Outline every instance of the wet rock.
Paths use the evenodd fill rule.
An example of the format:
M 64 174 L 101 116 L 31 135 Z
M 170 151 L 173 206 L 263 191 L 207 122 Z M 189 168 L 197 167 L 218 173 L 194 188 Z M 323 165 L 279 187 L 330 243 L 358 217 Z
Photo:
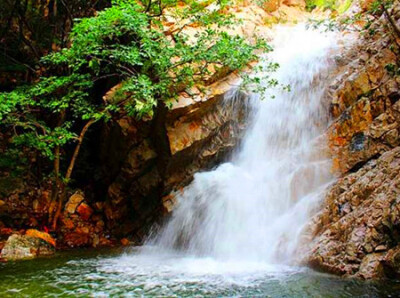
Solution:
M 382 264 L 383 257 L 383 253 L 372 253 L 374 254 L 369 254 L 363 258 L 358 272 L 357 275 L 365 279 L 380 279 L 384 277 L 385 277 L 384 268 Z
M 82 219 L 86 221 L 89 220 L 89 219 L 93 213 L 93 209 L 87 204 L 84 202 L 82 202 L 76 209 L 76 211 L 80 216 Z
M 391 249 L 386 253 L 382 262 L 384 268 L 385 274 L 386 277 L 393 278 L 399 278 L 400 276 L 400 247 L 399 245 Z
M 384 259 L 379 257 L 379 263 L 377 256 L 381 256 L 387 249 L 396 245 L 398 237 L 395 227 L 399 225 L 400 207 L 400 147 L 396 147 L 390 151 L 386 152 L 376 160 L 370 161 L 354 173 L 349 174 L 338 180 L 336 184 L 331 187 L 327 194 L 323 209 L 314 219 L 314 240 L 310 252 L 310 263 L 313 267 L 339 274 L 355 275 L 365 278 L 377 278 L 384 277 L 381 264 Z M 347 206 L 345 213 L 343 206 Z
M 46 256 L 51 255 L 55 253 L 54 247 L 50 245 L 42 239 L 26 235 L 20 235 L 14 234 L 9 237 L 3 248 L 1 252 L 1 257 L 7 260 L 18 260 L 29 259 L 41 256 Z
M 25 233 L 25 235 L 32 237 L 41 239 L 49 244 L 54 247 L 56 246 L 56 242 L 54 238 L 50 235 L 48 233 L 39 231 L 34 229 L 28 229 Z
M 337 79 L 330 88 L 331 112 L 334 119 L 327 132 L 330 153 L 333 158 L 333 169 L 340 178 L 327 192 L 321 211 L 313 220 L 311 230 L 314 235 L 314 240 L 310 246 L 309 264 L 315 268 L 342 275 L 371 279 L 398 276 L 398 245 L 400 240 L 398 232 L 400 209 L 400 143 L 399 136 L 400 120 L 399 83 L 400 77 L 387 66 L 397 64 L 397 55 L 390 46 L 391 41 L 381 26 L 372 25 L 376 31 L 375 35 L 363 37 L 347 55 L 353 58 L 341 69 Z M 362 7 L 367 8 L 373 1 L 364 1 Z M 399 7 L 398 2 L 395 7 L 396 12 Z
M 124 246 L 129 246 L 130 245 L 130 241 L 126 238 L 124 238 L 120 240 L 121 244 Z
M 176 203 L 176 197 L 177 193 L 172 193 L 162 198 L 162 202 L 164 209 L 164 213 L 167 214 L 172 212 Z
M 122 237 L 151 225 L 151 221 L 161 216 L 166 208 L 171 211 L 174 205 L 171 200 L 167 201 L 161 199 L 190 183 L 195 172 L 212 167 L 225 158 L 233 149 L 238 144 L 245 126 L 246 110 L 246 97 L 239 93 L 228 102 L 225 98 L 225 94 L 231 92 L 239 77 L 235 72 L 226 78 L 211 85 L 203 92 L 197 89 L 183 91 L 177 101 L 172 101 L 172 109 L 163 111 L 162 121 L 155 119 L 151 130 L 144 132 L 138 127 L 130 129 L 130 133 L 125 136 L 120 134 L 119 141 L 124 140 L 126 148 L 121 151 L 127 153 L 120 163 L 122 166 L 108 189 L 108 198 L 103 208 L 107 218 L 107 227 Z M 129 125 L 136 125 L 128 119 Z M 120 127 L 119 131 L 128 130 Z
M 91 247 L 93 243 L 92 237 L 87 233 L 83 232 L 85 231 L 80 230 L 80 231 L 68 233 L 64 235 L 64 237 L 63 241 L 67 246 L 72 248 L 81 247 Z
M 360 133 L 356 133 L 356 134 L 352 136 L 350 143 L 350 150 L 355 151 L 361 151 L 365 148 L 365 144 L 366 138 L 363 132 Z

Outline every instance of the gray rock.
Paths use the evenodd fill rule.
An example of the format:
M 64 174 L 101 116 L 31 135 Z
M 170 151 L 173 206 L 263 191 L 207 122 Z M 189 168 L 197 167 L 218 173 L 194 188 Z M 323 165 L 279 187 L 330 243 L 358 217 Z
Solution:
M 8 238 L 2 251 L 1 252 L 1 257 L 7 260 L 18 260 L 29 259 L 41 256 L 46 256 L 51 255 L 55 253 L 55 249 L 47 243 L 41 239 L 25 235 L 21 235 L 13 234 Z

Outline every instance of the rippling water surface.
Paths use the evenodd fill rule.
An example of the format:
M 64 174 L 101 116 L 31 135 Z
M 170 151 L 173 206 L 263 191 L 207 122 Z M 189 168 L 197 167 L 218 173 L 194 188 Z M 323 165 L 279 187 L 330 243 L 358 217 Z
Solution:
M 234 262 L 218 262 L 210 258 L 191 257 L 158 252 L 138 253 L 137 248 L 124 253 L 115 249 L 113 252 L 99 251 L 79 251 L 59 253 L 56 257 L 13 263 L 0 264 L 0 297 L 107 297 L 112 296 L 133 297 L 144 296 L 193 297 L 216 297 L 329 297 L 397 297 L 400 293 L 400 283 L 392 282 L 369 282 L 354 280 L 347 280 L 324 274 L 317 273 L 307 269 L 238 261 Z

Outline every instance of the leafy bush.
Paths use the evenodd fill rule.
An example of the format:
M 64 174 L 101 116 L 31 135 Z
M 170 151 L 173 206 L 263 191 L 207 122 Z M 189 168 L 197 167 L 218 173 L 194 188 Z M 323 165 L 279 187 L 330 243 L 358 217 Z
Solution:
M 338 0 L 306 0 L 306 6 L 307 10 L 313 10 L 314 8 L 319 7 L 323 9 L 330 9 L 342 13 L 347 10 L 350 6 L 352 4 L 353 0 L 346 0 L 342 1 Z
M 210 0 L 206 1 L 188 0 L 183 1 L 173 0 L 114 0 L 111 7 L 100 12 L 94 17 L 80 19 L 74 25 L 71 35 L 71 46 L 60 51 L 46 56 L 42 61 L 50 70 L 47 75 L 34 84 L 21 87 L 7 93 L 0 93 L 0 119 L 2 128 L 11 128 L 14 132 L 13 145 L 35 150 L 42 156 L 53 162 L 52 174 L 54 178 L 53 204 L 50 209 L 50 215 L 56 209 L 52 224 L 55 227 L 69 181 L 83 141 L 88 130 L 97 121 L 105 121 L 125 115 L 138 118 L 152 117 L 156 108 L 166 104 L 184 88 L 190 87 L 211 74 L 210 67 L 217 70 L 226 69 L 234 70 L 241 69 L 256 58 L 256 50 L 270 50 L 265 40 L 258 40 L 253 45 L 240 36 L 226 33 L 222 27 L 232 25 L 235 20 L 226 12 L 227 0 Z M 111 81 L 120 82 L 120 87 L 112 99 L 103 99 L 104 91 L 100 88 Z M 189 26 L 195 26 L 200 28 L 193 38 L 185 34 L 185 29 Z M 173 17 L 177 25 L 172 27 L 165 25 L 165 17 Z M 69 144 L 75 146 L 69 157 L 64 147 Z M 56 198 L 59 204 L 55 207 Z

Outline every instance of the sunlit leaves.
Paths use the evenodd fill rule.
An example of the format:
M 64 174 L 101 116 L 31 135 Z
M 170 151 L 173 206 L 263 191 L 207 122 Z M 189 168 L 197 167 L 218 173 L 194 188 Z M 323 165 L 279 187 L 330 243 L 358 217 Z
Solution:
M 248 63 L 257 59 L 256 51 L 270 51 L 269 47 L 264 40 L 256 40 L 253 44 L 238 35 L 225 33 L 226 27 L 234 23 L 233 17 L 227 13 L 228 0 L 210 0 L 206 1 L 190 0 L 179 1 L 175 0 L 114 0 L 112 7 L 98 13 L 93 17 L 77 20 L 72 30 L 70 47 L 44 57 L 42 61 L 53 73 L 30 86 L 25 86 L 8 93 L 0 93 L 0 118 L 2 125 L 13 129 L 14 133 L 13 143 L 33 148 L 49 159 L 54 158 L 54 148 L 75 142 L 84 123 L 101 121 L 126 115 L 140 119 L 145 117 L 151 118 L 160 102 L 171 106 L 171 99 L 176 98 L 179 92 L 205 80 L 215 72 L 225 70 L 230 71 L 243 69 Z M 120 86 L 112 99 L 103 100 L 102 95 L 98 95 L 95 86 L 106 82 L 108 78 L 113 78 Z M 185 30 L 189 26 L 200 28 L 195 36 L 189 36 Z M 175 19 L 175 28 L 164 27 L 168 17 Z

